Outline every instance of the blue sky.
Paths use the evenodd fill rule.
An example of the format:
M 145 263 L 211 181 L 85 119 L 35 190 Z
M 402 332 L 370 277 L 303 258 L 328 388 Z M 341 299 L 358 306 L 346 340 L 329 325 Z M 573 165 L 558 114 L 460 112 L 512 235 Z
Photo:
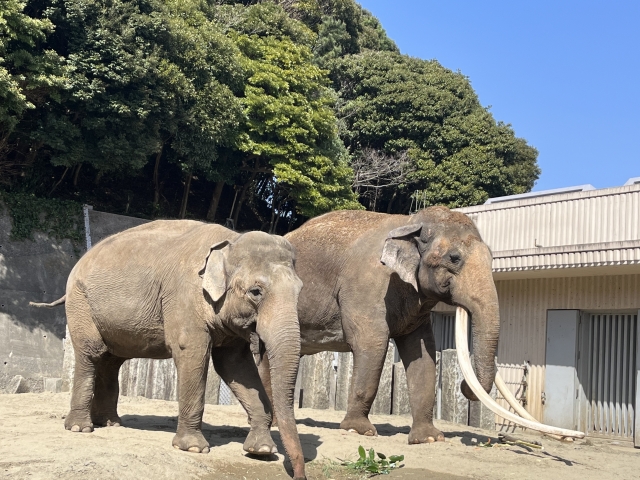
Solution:
M 375 15 L 403 53 L 425 59 L 436 59 L 447 68 L 461 72 L 469 78 L 483 105 L 488 106 L 496 119 L 512 124 L 517 136 L 524 138 L 539 151 L 538 163 L 543 171 L 533 190 L 542 190 L 590 183 L 598 188 L 622 185 L 629 177 L 640 177 L 640 0 L 619 1 L 523 1 L 391 0 L 358 0 L 361 5 Z

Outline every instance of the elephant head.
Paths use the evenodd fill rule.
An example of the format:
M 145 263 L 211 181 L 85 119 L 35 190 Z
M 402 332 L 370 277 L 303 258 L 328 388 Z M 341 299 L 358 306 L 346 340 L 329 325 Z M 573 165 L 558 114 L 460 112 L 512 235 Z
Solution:
M 408 224 L 390 231 L 384 245 L 381 262 L 394 270 L 404 282 L 410 283 L 421 296 L 465 308 L 472 315 L 473 343 L 476 375 L 485 391 L 490 392 L 495 376 L 495 356 L 498 342 L 500 321 L 497 293 L 492 276 L 492 255 L 472 221 L 464 214 L 452 211 L 445 207 L 430 207 L 410 217 Z M 460 389 L 468 399 L 478 400 L 464 381 Z
M 293 412 L 293 397 L 300 356 L 300 330 L 297 312 L 297 303 L 302 284 L 294 269 L 295 255 L 293 247 L 285 238 L 260 232 L 250 232 L 242 235 L 232 242 L 225 241 L 212 246 L 200 272 L 203 289 L 207 294 L 218 318 L 225 328 L 253 343 L 259 338 L 259 342 L 264 344 L 271 369 L 274 408 L 279 421 L 279 427 L 285 448 L 295 470 L 297 465 L 305 467 Z

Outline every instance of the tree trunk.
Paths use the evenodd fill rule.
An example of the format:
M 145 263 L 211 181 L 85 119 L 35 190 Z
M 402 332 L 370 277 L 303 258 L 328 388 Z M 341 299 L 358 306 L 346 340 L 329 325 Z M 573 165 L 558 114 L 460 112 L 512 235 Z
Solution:
M 60 179 L 59 180 L 53 187 L 49 193 L 49 196 L 51 196 L 56 189 L 61 183 L 64 179 L 69 169 L 69 167 L 66 167 Z
M 394 191 L 394 192 L 391 198 L 387 207 L 387 212 L 388 214 L 392 213 L 392 207 L 397 195 L 397 191 Z
M 156 157 L 153 175 L 154 192 L 154 196 L 153 205 L 154 209 L 158 207 L 160 195 L 159 174 L 159 166 L 161 158 L 163 151 L 164 143 L 160 149 Z
M 218 181 L 215 186 L 215 187 L 207 214 L 206 219 L 211 222 L 215 221 L 215 218 L 225 183 L 222 181 Z
M 78 179 L 80 171 L 81 168 L 83 164 L 82 163 L 78 164 L 78 165 L 74 174 L 73 182 L 73 186 L 77 186 Z
M 184 219 L 186 214 L 188 199 L 190 191 L 190 187 L 193 175 L 192 174 L 192 168 L 190 168 L 188 172 L 185 180 L 185 184 L 183 192 L 183 196 L 180 209 L 179 218 Z
M 246 197 L 247 192 L 254 180 L 256 176 L 257 172 L 254 170 L 251 174 L 250 178 L 244 185 L 239 198 L 237 204 L 233 213 L 233 221 L 235 228 L 237 228 L 239 215 L 241 209 L 244 201 Z

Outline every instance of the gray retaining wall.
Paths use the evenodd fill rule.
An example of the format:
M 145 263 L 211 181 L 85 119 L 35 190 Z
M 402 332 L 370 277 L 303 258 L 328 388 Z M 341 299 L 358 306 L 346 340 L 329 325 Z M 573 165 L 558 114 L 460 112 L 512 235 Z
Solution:
M 15 241 L 11 239 L 11 220 L 4 206 L 0 202 L 0 391 L 26 391 L 39 392 L 45 389 L 45 378 L 61 378 L 66 320 L 64 308 L 40 309 L 29 307 L 29 301 L 51 302 L 64 295 L 67 277 L 83 250 L 76 252 L 70 240 L 57 241 L 41 233 L 35 233 L 34 240 Z

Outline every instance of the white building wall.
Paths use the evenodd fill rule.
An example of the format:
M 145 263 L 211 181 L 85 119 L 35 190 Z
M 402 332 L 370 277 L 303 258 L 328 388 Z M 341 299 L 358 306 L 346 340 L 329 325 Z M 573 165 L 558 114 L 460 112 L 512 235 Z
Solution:
M 530 372 L 527 395 L 527 410 L 537 419 L 542 420 L 542 393 L 544 389 L 546 321 L 548 309 L 572 309 L 607 312 L 624 311 L 637 311 L 640 307 L 640 274 L 627 275 L 593 276 L 501 280 L 495 281 L 500 303 L 501 327 L 498 354 L 501 375 L 508 384 L 518 385 L 522 376 L 521 366 L 527 361 Z M 449 311 L 453 308 L 440 303 L 435 310 Z

